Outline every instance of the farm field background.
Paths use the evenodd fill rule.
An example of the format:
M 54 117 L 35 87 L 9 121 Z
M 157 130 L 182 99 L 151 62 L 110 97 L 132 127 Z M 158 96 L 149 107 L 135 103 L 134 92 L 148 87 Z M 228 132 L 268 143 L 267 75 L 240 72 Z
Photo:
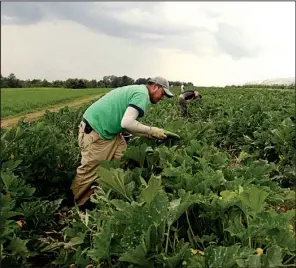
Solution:
M 102 94 L 107 92 L 111 89 L 103 88 L 74 89 L 60 88 L 6 88 L 1 90 L 1 118 L 5 118 L 18 115 L 24 115 L 30 112 L 38 110 L 45 109 L 57 104 L 62 104 L 69 101 L 81 98 L 82 97 Z
M 16 116 L 26 115 L 31 112 L 42 110 L 53 107 L 57 106 L 61 106 L 65 103 L 75 100 L 80 99 L 87 96 L 95 96 L 99 94 L 104 94 L 112 89 L 106 88 L 95 88 L 79 89 L 57 88 L 52 87 L 50 88 L 6 88 L 1 90 L 1 119 L 10 118 Z M 265 89 L 261 88 L 254 88 L 251 90 L 264 90 L 285 92 L 286 91 L 291 93 L 293 91 L 290 89 L 285 89 L 269 88 Z M 175 87 L 173 90 L 178 92 L 178 88 Z
M 294 92 L 277 90 L 226 88 L 196 88 L 203 96 L 201 101 L 189 104 L 191 117 L 181 118 L 177 97 L 165 100 L 156 105 L 151 105 L 142 122 L 180 134 L 181 139 L 162 142 L 136 137 L 132 138 L 123 158 L 119 161 L 103 162 L 99 171 L 101 190 L 97 188 L 92 200 L 94 207 L 84 212 L 68 209 L 73 205 L 70 186 L 80 159 L 77 137 L 77 127 L 88 104 L 78 108 L 65 108 L 56 113 L 48 112 L 40 119 L 31 123 L 22 122 L 10 129 L 3 129 L 1 133 L 1 161 L 2 165 L 0 182 L 3 226 L 0 238 L 3 267 L 133 267 L 250 268 L 293 267 L 296 255 L 295 240 L 295 113 Z M 175 89 L 176 96 L 180 93 Z

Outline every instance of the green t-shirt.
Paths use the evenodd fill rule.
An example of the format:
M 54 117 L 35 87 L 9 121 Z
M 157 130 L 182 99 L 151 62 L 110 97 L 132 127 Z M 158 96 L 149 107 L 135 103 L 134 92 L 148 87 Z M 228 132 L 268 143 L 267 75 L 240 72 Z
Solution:
M 124 132 L 124 130 L 121 126 L 121 122 L 124 114 L 128 106 L 131 106 L 135 108 L 139 111 L 139 117 L 143 117 L 147 109 L 150 104 L 150 99 L 148 90 L 145 85 L 131 85 L 117 88 L 109 92 L 104 96 L 91 105 L 84 113 L 83 118 L 86 119 L 91 126 L 102 138 L 107 139 L 111 139 L 115 138 L 117 134 Z

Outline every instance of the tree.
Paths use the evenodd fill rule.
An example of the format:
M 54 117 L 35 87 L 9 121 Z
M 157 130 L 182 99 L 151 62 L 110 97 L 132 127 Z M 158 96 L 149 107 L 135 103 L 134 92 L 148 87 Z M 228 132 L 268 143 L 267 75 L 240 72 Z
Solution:
M 65 87 L 64 86 L 65 82 L 58 80 L 54 80 L 53 82 L 52 80 L 51 86 L 55 88 Z
M 98 81 L 97 86 L 99 88 L 104 88 L 105 86 L 105 84 L 103 80 L 99 80 L 101 81 Z
M 29 79 L 25 80 L 21 80 L 16 77 L 12 72 L 8 77 L 3 77 L 1 74 L 1 88 L 14 88 L 43 87 L 48 87 L 59 88 L 63 87 L 76 89 L 93 88 L 115 88 L 135 84 L 141 85 L 142 84 L 146 84 L 148 78 L 139 78 L 135 80 L 127 75 L 119 76 L 111 75 L 102 77 L 104 78 L 100 80 L 94 79 L 90 80 L 79 78 L 69 78 L 65 81 L 59 80 L 55 80 L 51 82 L 45 79 L 41 80 L 36 78 L 32 80 Z M 192 82 L 169 81 L 171 86 L 179 86 L 183 83 L 185 85 L 189 86 L 193 86 Z M 277 85 L 278 88 L 282 88 L 285 86 Z M 292 84 L 289 88 L 295 88 Z M 269 85 L 264 87 L 270 87 Z
M 42 87 L 42 81 L 39 79 L 33 79 L 31 82 L 31 87 Z
M 138 85 L 142 84 L 146 84 L 147 79 L 145 78 L 139 78 L 133 83 Z
M 104 76 L 103 79 L 104 87 L 106 88 L 110 88 L 112 83 L 111 78 L 111 76 Z
M 20 80 L 16 78 L 16 77 L 12 72 L 7 78 L 7 86 L 10 88 L 16 88 L 21 87 L 21 85 Z
M 134 84 L 134 79 L 125 75 L 122 77 L 122 86 L 125 86 Z
M 86 81 L 86 87 L 89 88 L 96 88 L 97 86 L 97 81 L 94 79 L 90 81 Z
M 41 87 L 49 87 L 50 85 L 50 84 L 46 79 L 42 79 L 44 80 L 41 82 Z
M 1 88 L 8 88 L 9 87 L 7 82 L 7 78 L 3 77 L 1 73 Z
M 80 89 L 86 88 L 86 80 L 82 79 L 72 78 L 70 78 L 66 80 L 65 85 L 66 88 L 79 89 Z
M 111 79 L 111 87 L 114 88 L 121 87 L 122 85 L 122 78 L 120 77 L 113 76 Z

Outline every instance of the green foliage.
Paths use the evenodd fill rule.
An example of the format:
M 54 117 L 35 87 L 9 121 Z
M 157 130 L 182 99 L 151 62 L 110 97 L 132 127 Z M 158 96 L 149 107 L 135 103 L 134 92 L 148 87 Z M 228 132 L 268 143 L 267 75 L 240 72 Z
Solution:
M 198 89 L 203 96 L 201 101 L 189 104 L 192 117 L 181 118 L 176 98 L 167 100 L 151 108 L 144 119 L 144 123 L 164 128 L 180 136 L 180 140 L 170 140 L 160 143 L 155 140 L 133 137 L 126 152 L 120 161 L 103 161 L 98 171 L 98 186 L 91 200 L 96 208 L 82 212 L 75 208 L 66 214 L 60 208 L 72 201 L 69 188 L 79 161 L 77 138 L 78 125 L 86 106 L 76 109 L 65 108 L 56 113 L 48 113 L 39 121 L 28 123 L 20 122 L 16 127 L 9 130 L 2 130 L 1 147 L 1 227 L 0 240 L 4 266 L 34 267 L 34 261 L 43 257 L 54 267 L 92 267 L 180 267 L 204 268 L 209 267 L 258 267 L 262 268 L 291 266 L 295 261 L 295 192 L 292 188 L 294 184 L 295 142 L 293 131 L 295 127 L 292 92 L 278 92 L 276 96 L 269 91 L 209 88 Z
M 25 239 L 26 230 L 38 232 L 44 227 L 49 227 L 53 221 L 53 214 L 57 211 L 62 200 L 49 201 L 39 199 L 34 197 L 35 188 L 29 186 L 21 179 L 15 175 L 15 171 L 22 162 L 10 160 L 2 164 L 0 185 L 1 191 L 0 202 L 1 206 L 0 223 L 0 240 L 1 256 L 3 261 L 3 265 L 22 265 L 26 264 L 26 259 L 36 255 L 36 249 L 28 246 L 29 242 L 33 242 L 37 239 L 29 236 Z

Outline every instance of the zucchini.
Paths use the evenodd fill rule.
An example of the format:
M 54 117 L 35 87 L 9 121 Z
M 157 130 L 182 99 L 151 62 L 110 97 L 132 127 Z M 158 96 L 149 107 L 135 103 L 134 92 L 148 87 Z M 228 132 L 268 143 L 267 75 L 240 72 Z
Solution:
M 167 138 L 176 139 L 180 139 L 180 136 L 175 133 L 165 130 L 164 131 L 164 132 L 167 136 Z

